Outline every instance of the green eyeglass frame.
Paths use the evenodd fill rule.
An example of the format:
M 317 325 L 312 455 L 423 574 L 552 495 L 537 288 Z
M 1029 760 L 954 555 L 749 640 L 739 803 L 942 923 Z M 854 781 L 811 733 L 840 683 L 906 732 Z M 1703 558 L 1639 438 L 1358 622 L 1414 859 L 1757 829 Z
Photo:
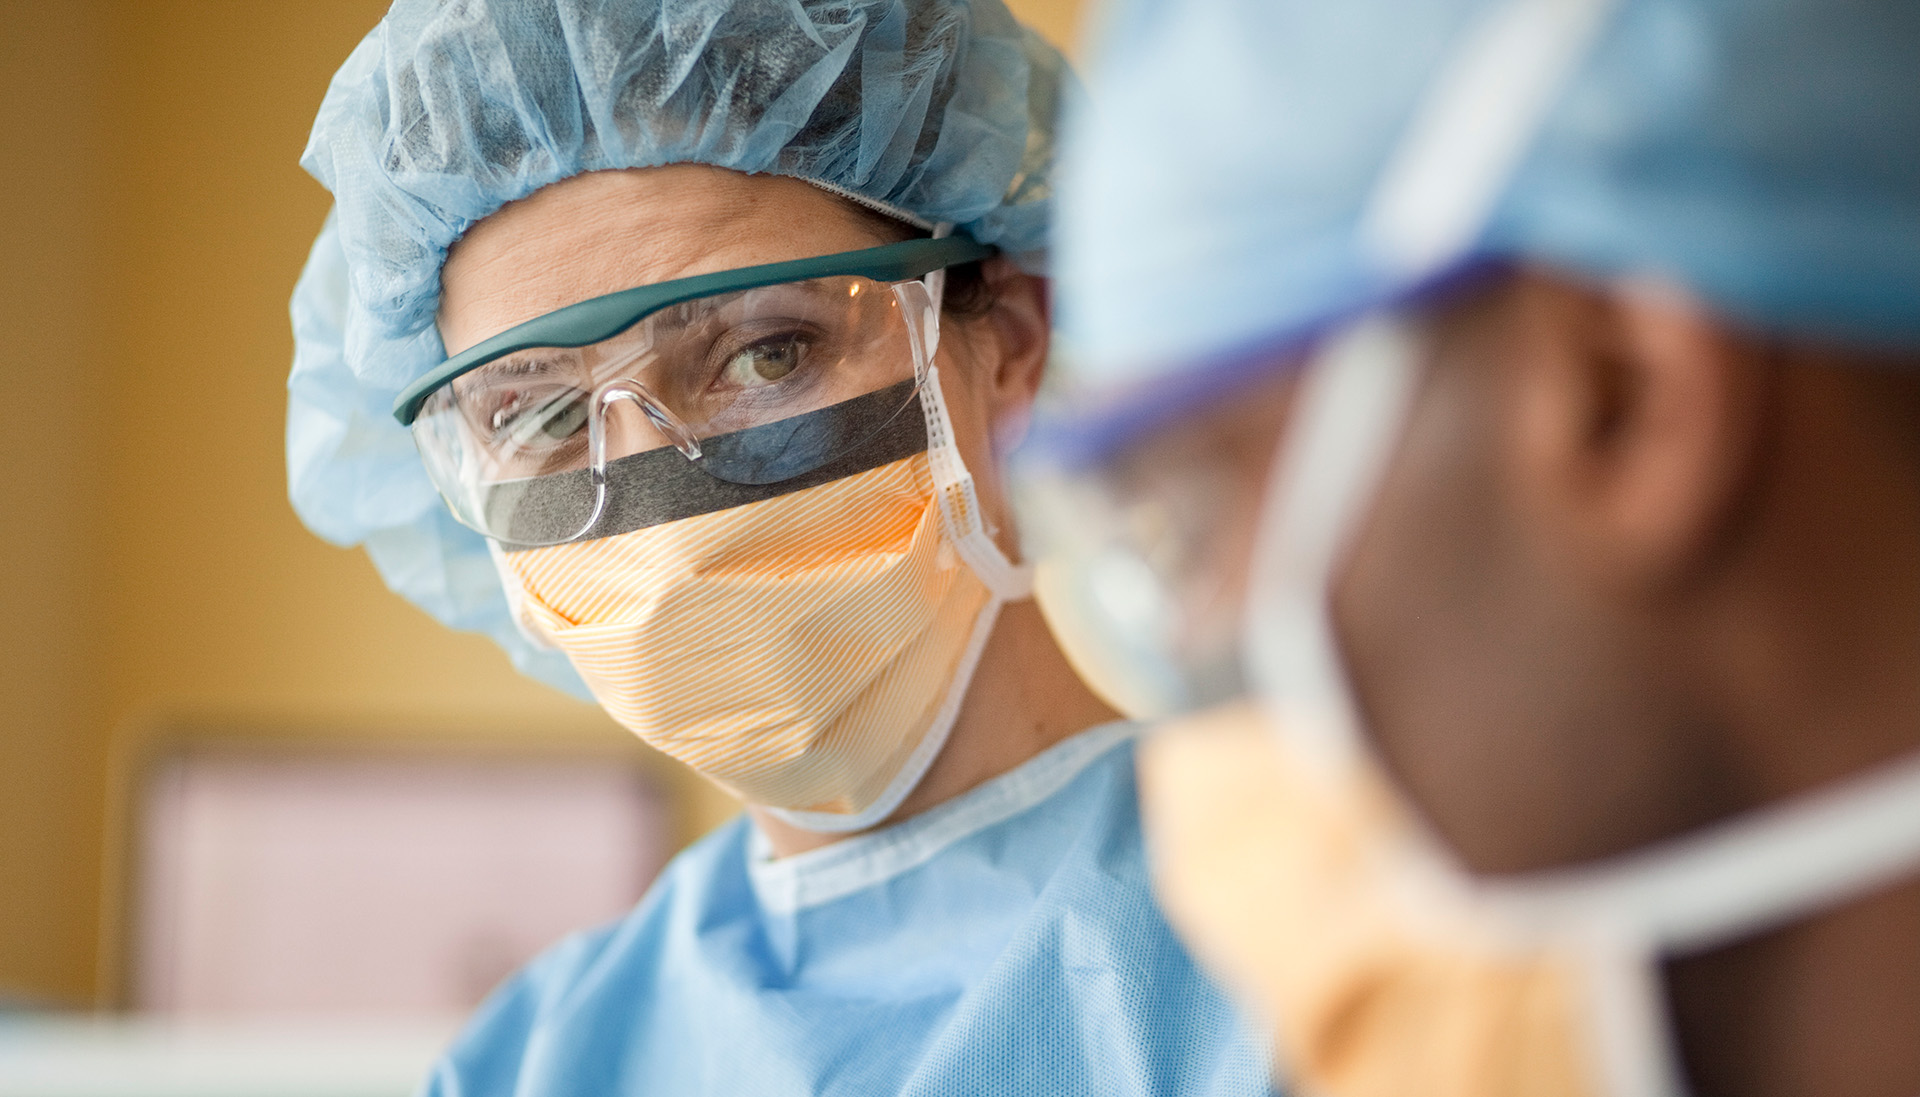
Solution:
M 705 296 L 816 278 L 854 276 L 890 284 L 920 278 L 936 270 L 993 257 L 999 249 L 960 235 L 937 238 L 919 238 L 882 246 L 777 263 L 740 268 L 632 288 L 582 301 L 529 320 L 453 356 L 406 388 L 396 400 L 392 413 L 402 426 L 411 427 L 430 395 L 454 379 L 507 355 L 539 347 L 584 347 L 612 338 L 660 310 Z

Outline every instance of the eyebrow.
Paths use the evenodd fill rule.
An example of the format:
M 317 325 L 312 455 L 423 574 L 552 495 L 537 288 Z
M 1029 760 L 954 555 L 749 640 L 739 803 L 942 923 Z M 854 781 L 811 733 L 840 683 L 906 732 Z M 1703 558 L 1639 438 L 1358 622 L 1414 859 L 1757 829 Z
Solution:
M 641 322 L 676 330 L 690 328 L 696 323 L 707 319 L 719 310 L 713 305 L 716 297 L 725 297 L 728 302 L 749 298 L 758 295 L 784 294 L 797 292 L 811 299 L 827 300 L 840 296 L 825 284 L 824 278 L 744 289 L 686 301 L 662 309 Z
M 495 360 L 465 376 L 477 380 L 516 377 L 536 377 L 562 373 L 579 365 L 580 357 L 576 348 L 538 348 L 518 352 Z

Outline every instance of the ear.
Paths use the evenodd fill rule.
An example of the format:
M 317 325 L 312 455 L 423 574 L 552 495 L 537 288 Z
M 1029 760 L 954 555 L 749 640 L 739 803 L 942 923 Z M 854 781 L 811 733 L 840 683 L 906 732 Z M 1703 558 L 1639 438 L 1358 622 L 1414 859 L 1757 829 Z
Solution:
M 1024 437 L 1048 359 L 1051 324 L 1049 287 L 1046 279 L 1024 273 L 1006 257 L 996 257 L 983 263 L 983 273 L 994 306 L 974 323 L 984 341 L 979 356 L 983 368 L 982 385 L 995 451 L 1004 455 Z
M 1769 351 L 1739 335 L 1678 287 L 1642 281 L 1592 288 L 1549 274 L 1528 273 L 1516 283 L 1517 352 L 1507 357 L 1514 370 L 1513 459 L 1507 465 L 1517 479 L 1518 501 L 1553 556 L 1606 585 L 1650 592 L 1683 584 L 1711 564 L 1739 516 L 1741 502 L 1755 478 L 1766 415 Z

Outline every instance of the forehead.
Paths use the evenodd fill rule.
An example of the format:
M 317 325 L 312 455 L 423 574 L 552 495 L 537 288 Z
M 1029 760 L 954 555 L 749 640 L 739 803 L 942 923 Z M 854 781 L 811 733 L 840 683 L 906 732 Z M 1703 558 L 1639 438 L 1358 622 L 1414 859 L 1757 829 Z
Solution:
M 590 173 L 556 183 L 481 220 L 453 245 L 442 271 L 442 295 L 438 321 L 448 353 L 456 353 L 507 328 L 578 301 L 637 286 L 723 270 L 855 249 L 885 242 L 842 200 L 801 181 L 779 176 L 746 174 L 702 165 L 673 166 Z

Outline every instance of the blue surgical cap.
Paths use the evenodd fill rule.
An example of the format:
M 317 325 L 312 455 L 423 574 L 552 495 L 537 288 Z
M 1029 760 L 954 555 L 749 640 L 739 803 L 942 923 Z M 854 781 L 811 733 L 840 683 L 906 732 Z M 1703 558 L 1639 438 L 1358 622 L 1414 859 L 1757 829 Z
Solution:
M 1038 272 L 1046 259 L 1056 105 L 1069 74 L 1060 55 L 993 0 L 400 0 L 335 74 L 301 163 L 334 194 L 336 205 L 293 295 L 296 355 L 291 376 L 287 446 L 291 500 L 303 521 L 319 535 L 342 545 L 364 544 L 387 584 L 452 627 L 491 634 L 524 672 L 584 697 L 587 692 L 562 656 L 534 648 L 516 629 L 483 538 L 452 520 L 391 408 L 398 391 L 446 358 L 434 320 L 445 253 L 467 228 L 506 204 L 572 175 L 595 170 L 692 163 L 800 178 L 914 224 L 951 224 Z
M 1096 40 L 1085 108 L 1070 106 L 1063 141 L 1054 271 L 1066 384 L 1079 395 L 1052 441 L 1091 460 L 1253 361 L 1358 311 L 1397 300 L 1486 262 L 1525 259 L 1596 277 L 1651 275 L 1682 286 L 1730 319 L 1763 330 L 1890 347 L 1920 347 L 1920 4 L 1901 0 L 1119 0 Z M 1568 46 L 1557 77 L 1532 83 L 1541 99 L 1467 235 L 1437 263 L 1386 262 L 1369 234 L 1387 175 L 1413 157 L 1437 103 L 1498 65 L 1519 72 L 1551 52 L 1541 41 Z M 1438 145 L 1472 160 L 1477 136 L 1469 126 Z M 1512 105 L 1493 94 L 1482 105 L 1488 118 Z

